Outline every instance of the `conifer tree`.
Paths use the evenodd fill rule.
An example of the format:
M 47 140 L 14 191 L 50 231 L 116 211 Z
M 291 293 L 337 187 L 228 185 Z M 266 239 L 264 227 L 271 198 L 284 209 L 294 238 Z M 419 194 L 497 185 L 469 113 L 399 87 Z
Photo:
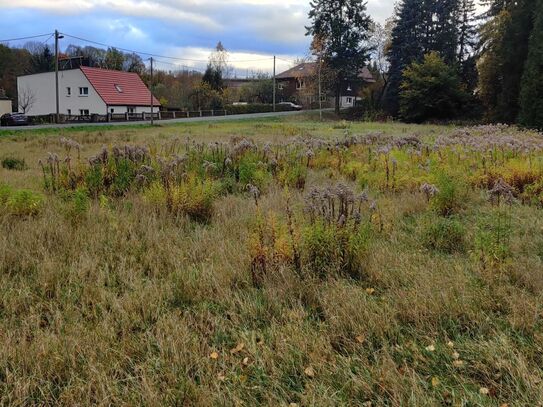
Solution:
M 534 26 L 531 35 L 529 46 L 529 51 L 522 80 L 520 100 L 520 112 L 519 121 L 521 124 L 539 129 L 543 129 L 543 0 L 536 0 L 535 19 Z
M 400 88 L 402 81 L 402 74 L 405 68 L 414 61 L 420 61 L 424 55 L 425 50 L 424 41 L 426 35 L 423 23 L 424 11 L 423 3 L 419 0 L 403 0 L 396 12 L 395 26 L 392 31 L 392 39 L 388 54 L 390 66 L 389 73 L 389 80 L 385 95 L 384 102 L 386 110 L 391 114 L 395 116 L 399 113 L 399 98 Z
M 528 54 L 528 45 L 533 25 L 534 7 L 533 0 L 494 0 L 489 5 L 488 21 L 483 25 L 481 33 L 481 54 L 478 66 L 480 81 L 479 85 L 481 98 L 487 111 L 487 119 L 491 121 L 511 123 L 515 122 L 519 114 L 519 97 L 524 68 Z
M 323 61 L 330 70 L 334 73 L 333 86 L 335 90 L 336 108 L 336 113 L 339 113 L 341 92 L 341 87 L 345 80 L 357 76 L 362 67 L 366 64 L 369 58 L 369 50 L 366 44 L 369 37 L 369 27 L 371 20 L 366 11 L 366 2 L 362 0 L 313 0 L 309 14 L 311 26 L 307 27 L 307 34 L 319 39 L 319 43 L 322 44 L 322 53 Z

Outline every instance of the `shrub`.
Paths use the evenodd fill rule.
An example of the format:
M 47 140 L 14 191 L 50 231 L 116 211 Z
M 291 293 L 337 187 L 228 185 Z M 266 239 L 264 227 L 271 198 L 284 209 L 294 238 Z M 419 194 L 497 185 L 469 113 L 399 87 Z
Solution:
M 446 253 L 463 252 L 465 249 L 465 242 L 464 238 L 465 234 L 465 230 L 462 224 L 455 219 L 438 217 L 434 216 L 428 218 L 423 224 L 421 239 L 426 248 Z
M 0 184 L 0 205 L 5 205 L 6 202 L 13 192 L 13 189 L 9 186 L 5 184 Z
M 403 81 L 401 85 L 400 104 L 400 114 L 403 119 L 409 122 L 420 122 L 430 119 L 450 119 L 456 117 L 461 111 L 462 104 L 468 99 L 468 95 L 463 88 L 459 77 L 454 67 L 446 64 L 437 52 L 426 54 L 422 63 L 414 62 L 403 71 Z
M 37 215 L 42 210 L 43 206 L 44 200 L 42 195 L 28 190 L 15 190 L 8 193 L 5 188 L 1 198 L 4 202 L 3 206 L 5 213 L 16 216 L 30 216 Z
M 76 189 L 78 190 L 66 192 L 63 196 L 63 200 L 64 199 L 67 205 L 67 209 L 66 213 L 68 217 L 74 221 L 78 221 L 82 219 L 87 213 L 90 208 L 90 200 L 88 194 L 86 190 L 80 189 Z
M 7 157 L 2 160 L 2 166 L 4 169 L 13 170 L 17 170 L 21 171 L 27 169 L 27 166 L 25 161 L 26 160 L 13 157 Z
M 465 206 L 466 193 L 465 186 L 457 180 L 445 174 L 439 174 L 437 182 L 437 186 L 438 192 L 431 198 L 431 206 L 436 212 L 442 216 L 450 216 L 461 210 Z
M 256 160 L 252 155 L 246 155 L 239 161 L 238 174 L 239 182 L 242 189 L 243 189 L 250 184 L 257 186 L 261 190 L 263 190 L 271 180 L 271 174 L 267 170 L 266 165 L 261 162 Z
M 280 184 L 285 187 L 290 187 L 299 189 L 304 190 L 307 176 L 307 167 L 299 162 L 298 162 L 291 165 L 287 165 L 278 173 L 277 177 Z
M 273 112 L 273 104 L 248 104 L 246 105 L 229 105 L 225 107 L 225 109 L 229 115 L 245 114 L 260 113 L 264 113 Z M 276 111 L 280 112 L 283 111 L 290 111 L 295 110 L 288 105 L 276 105 Z
M 301 250 L 302 264 L 304 269 L 314 275 L 321 277 L 345 275 L 358 279 L 362 276 L 365 256 L 369 241 L 370 231 L 369 227 L 355 227 L 354 223 L 342 226 L 326 223 L 322 221 L 317 221 L 303 228 L 301 243 Z
M 499 264 L 503 262 L 509 257 L 511 252 L 510 243 L 510 239 L 512 232 L 510 217 L 506 210 L 499 209 L 489 214 L 481 214 L 477 227 L 477 231 L 474 239 L 476 252 L 479 256 L 482 263 L 486 266 L 490 266 Z
M 210 220 L 213 214 L 213 203 L 220 193 L 222 186 L 220 182 L 208 180 L 202 181 L 195 177 L 191 177 L 178 185 L 174 185 L 166 188 L 161 184 L 157 182 L 153 183 L 145 190 L 144 195 L 146 201 L 156 207 L 164 207 L 174 214 L 181 214 L 186 215 L 195 221 L 206 222 Z

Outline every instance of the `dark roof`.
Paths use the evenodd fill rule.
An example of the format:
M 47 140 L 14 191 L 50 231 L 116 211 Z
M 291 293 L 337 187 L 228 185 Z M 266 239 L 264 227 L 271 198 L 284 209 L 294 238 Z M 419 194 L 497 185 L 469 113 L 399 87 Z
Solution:
M 285 79 L 302 78 L 312 76 L 316 74 L 317 64 L 318 63 L 312 62 L 308 63 L 303 63 L 296 66 L 276 76 L 276 79 Z M 376 82 L 373 76 L 367 67 L 363 67 L 358 75 L 358 77 L 366 82 Z
M 296 66 L 286 71 L 276 75 L 276 79 L 284 79 L 299 78 L 313 76 L 316 72 L 317 64 L 313 62 L 311 63 L 303 63 Z
M 120 71 L 108 70 L 98 68 L 82 67 L 80 69 L 106 104 L 110 106 L 120 105 L 137 106 L 151 106 L 151 93 L 138 74 Z M 160 106 L 160 102 L 153 96 L 153 105 Z

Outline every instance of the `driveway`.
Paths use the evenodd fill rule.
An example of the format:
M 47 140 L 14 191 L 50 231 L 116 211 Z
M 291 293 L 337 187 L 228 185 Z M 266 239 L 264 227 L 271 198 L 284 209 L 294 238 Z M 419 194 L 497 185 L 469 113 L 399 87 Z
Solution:
M 246 114 L 222 116 L 212 116 L 189 118 L 169 119 L 165 120 L 155 121 L 155 124 L 163 125 L 180 123 L 225 121 L 264 118 L 290 116 L 304 113 L 304 111 L 291 111 L 287 112 L 278 112 L 262 113 Z M 19 131 L 62 128 L 65 129 L 80 127 L 127 126 L 144 125 L 150 125 L 150 121 L 130 121 L 126 122 L 91 123 L 48 124 L 46 125 L 24 126 L 14 127 L 9 126 L 5 127 L 0 127 L 0 131 Z

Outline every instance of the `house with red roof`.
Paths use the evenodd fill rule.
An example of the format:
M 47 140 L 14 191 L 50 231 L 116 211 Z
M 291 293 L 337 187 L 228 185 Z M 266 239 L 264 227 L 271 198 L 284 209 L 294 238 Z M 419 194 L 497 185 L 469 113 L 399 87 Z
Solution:
M 133 73 L 80 66 L 79 68 L 59 71 L 59 108 L 60 114 L 72 116 L 79 115 L 85 116 L 95 114 L 133 114 L 150 113 L 152 104 L 157 111 L 161 104 L 151 93 L 138 74 Z M 56 113 L 55 91 L 55 72 L 48 72 L 17 77 L 18 95 L 30 95 L 31 104 L 25 107 L 25 114 L 30 116 L 45 115 Z

